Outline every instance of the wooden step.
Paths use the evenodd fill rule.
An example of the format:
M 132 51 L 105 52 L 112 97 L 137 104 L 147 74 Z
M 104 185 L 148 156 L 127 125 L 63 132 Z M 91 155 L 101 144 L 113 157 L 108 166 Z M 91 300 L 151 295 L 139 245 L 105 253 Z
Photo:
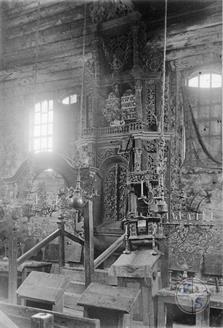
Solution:
M 66 292 L 64 294 L 64 308 L 68 308 L 73 309 L 77 311 L 83 311 L 83 307 L 78 305 L 77 304 L 77 303 L 79 300 L 81 296 L 81 294 L 78 294 Z
M 103 284 L 114 285 L 114 286 L 117 285 L 117 278 L 109 275 L 107 270 L 97 269 L 96 269 L 92 278 L 93 283 L 94 282 L 98 282 Z M 63 268 L 61 269 L 61 273 L 70 278 L 71 281 L 84 282 L 85 280 L 84 273 L 84 269 L 82 268 L 74 268 L 70 267 L 72 268 Z
M 65 292 L 72 293 L 81 294 L 83 293 L 85 289 L 85 285 L 84 282 L 78 281 L 70 281 L 70 282 L 67 287 L 66 286 Z
M 83 310 L 80 311 L 69 308 L 65 308 L 64 306 L 63 312 L 64 314 L 71 315 L 77 317 L 75 316 L 82 317 L 83 317 Z

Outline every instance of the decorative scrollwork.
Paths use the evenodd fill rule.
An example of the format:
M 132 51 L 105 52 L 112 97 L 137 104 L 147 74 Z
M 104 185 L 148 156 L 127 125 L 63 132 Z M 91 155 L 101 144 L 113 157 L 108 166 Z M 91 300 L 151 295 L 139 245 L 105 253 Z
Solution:
M 116 149 L 114 148 L 102 148 L 97 151 L 97 166 L 99 166 L 103 163 L 105 159 L 116 155 Z
M 183 224 L 178 226 L 172 225 L 165 228 L 165 233 L 168 237 L 169 249 L 169 264 L 171 269 L 180 270 L 185 266 L 188 268 L 188 271 L 200 271 L 201 267 L 202 259 L 203 255 L 210 249 L 211 245 L 214 246 L 216 239 L 220 239 L 219 245 L 221 246 L 221 252 L 223 247 L 222 238 L 223 237 L 219 238 L 219 231 L 217 234 L 217 228 L 210 228 L 210 226 L 194 225 L 187 225 Z M 215 238 L 216 234 L 218 237 Z
M 151 72 L 160 72 L 162 69 L 163 62 L 163 58 L 162 51 L 161 50 L 156 48 L 157 47 L 144 47 L 141 53 L 141 60 L 143 68 Z

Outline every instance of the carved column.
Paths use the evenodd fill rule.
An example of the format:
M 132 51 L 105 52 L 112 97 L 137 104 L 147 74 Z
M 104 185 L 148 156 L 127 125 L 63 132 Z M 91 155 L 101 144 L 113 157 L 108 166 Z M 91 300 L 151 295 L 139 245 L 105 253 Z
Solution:
M 138 34 L 139 26 L 135 25 L 132 28 L 133 45 L 133 69 L 138 68 L 139 66 L 139 57 L 138 40 Z
M 99 41 L 100 41 L 98 36 L 95 36 L 95 38 L 92 44 L 93 66 L 94 64 L 93 70 L 93 74 L 92 79 L 93 85 L 92 104 L 92 122 L 93 126 L 96 126 L 97 124 L 98 105 L 99 93 L 99 89 L 100 69 L 100 58 L 99 54 L 100 50 L 99 45 Z
M 135 85 L 135 94 L 136 104 L 137 116 L 138 120 L 142 121 L 143 115 L 142 97 L 142 80 L 138 79 L 137 78 Z
M 141 163 L 142 165 L 142 141 L 140 139 L 136 139 L 135 142 L 134 159 L 135 169 L 134 167 L 135 171 L 140 171 L 142 166 Z

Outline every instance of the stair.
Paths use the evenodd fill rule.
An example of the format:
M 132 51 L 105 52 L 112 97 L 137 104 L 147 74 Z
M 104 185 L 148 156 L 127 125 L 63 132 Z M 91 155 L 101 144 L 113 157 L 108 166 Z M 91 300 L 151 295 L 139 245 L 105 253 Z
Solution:
M 65 267 L 61 270 L 61 274 L 62 274 L 70 278 L 70 282 L 65 290 L 64 297 L 64 313 L 70 314 L 78 316 L 83 316 L 83 307 L 77 304 L 79 300 L 81 295 L 85 289 L 84 276 L 84 271 L 82 267 L 78 267 L 70 268 Z M 94 274 L 93 281 L 96 282 L 112 285 L 117 285 L 117 281 L 115 278 L 108 276 L 108 270 L 103 270 L 97 269 Z
M 61 273 L 70 278 L 70 282 L 65 290 L 64 297 L 64 313 L 83 317 L 83 307 L 77 304 L 79 300 L 81 295 L 85 289 L 84 276 L 84 274 L 83 270 L 75 269 L 69 269 L 63 268 L 65 269 L 62 269 Z

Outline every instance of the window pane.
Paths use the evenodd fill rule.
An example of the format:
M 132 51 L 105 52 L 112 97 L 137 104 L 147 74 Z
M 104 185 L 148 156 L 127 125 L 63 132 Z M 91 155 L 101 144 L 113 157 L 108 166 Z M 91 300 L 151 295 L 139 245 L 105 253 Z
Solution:
M 40 125 L 36 125 L 35 127 L 34 125 L 34 137 L 36 137 L 40 136 Z
M 70 104 L 76 103 L 77 101 L 77 95 L 75 94 L 73 95 L 71 95 L 70 98 Z
M 48 135 L 52 135 L 53 133 L 53 124 L 49 124 L 48 127 Z
M 38 104 L 35 104 L 35 112 L 41 111 L 40 110 L 40 103 L 36 103 Z
M 190 79 L 188 83 L 188 86 L 191 87 L 198 87 L 198 77 L 197 76 L 195 77 Z
M 210 74 L 201 74 L 200 77 L 200 87 L 203 88 L 210 88 Z
M 53 100 L 43 100 L 45 101 L 35 104 L 34 109 L 34 119 L 32 128 L 33 138 L 33 148 L 34 152 L 47 151 L 52 151 L 53 139 Z
M 35 138 L 34 141 L 34 151 L 36 151 L 40 150 L 40 139 L 38 138 L 39 139 Z
M 53 144 L 52 137 L 49 137 L 48 140 L 48 149 L 51 150 L 52 150 Z
M 221 87 L 222 83 L 222 78 L 220 74 L 216 74 L 212 73 L 212 87 L 215 88 Z
M 53 122 L 53 111 L 49 111 L 48 114 L 48 119 L 49 123 Z
M 63 99 L 62 102 L 64 104 L 69 104 L 69 97 L 67 97 Z
M 47 134 L 47 125 L 42 125 L 41 130 L 41 134 L 42 136 L 46 136 Z
M 53 100 L 49 100 L 49 109 L 52 110 L 53 108 Z
M 41 138 L 41 149 L 43 150 L 47 149 L 47 138 Z
M 48 114 L 42 114 L 41 122 L 43 123 L 47 123 L 48 118 L 47 115 Z
M 42 112 L 45 112 L 43 113 L 47 112 L 48 106 L 48 102 L 47 101 L 43 101 L 42 104 Z
M 40 117 L 41 119 L 40 113 L 35 113 L 34 120 L 34 124 L 40 124 Z

